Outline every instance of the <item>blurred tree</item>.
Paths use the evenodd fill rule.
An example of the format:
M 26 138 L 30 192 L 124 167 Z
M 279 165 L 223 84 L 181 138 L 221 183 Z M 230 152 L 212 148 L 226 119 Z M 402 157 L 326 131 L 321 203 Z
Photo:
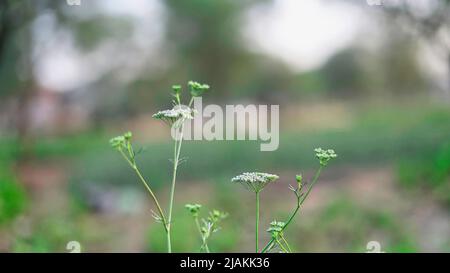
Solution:
M 415 1 L 400 0 L 388 5 L 383 5 L 383 10 L 400 24 L 407 27 L 409 29 L 413 29 L 414 33 L 429 44 L 435 51 L 441 59 L 446 60 L 448 69 L 447 78 L 447 89 L 445 93 L 446 98 L 450 103 L 450 15 L 450 0 Z
M 293 88 L 297 89 L 297 96 L 301 95 L 303 98 L 308 97 L 316 97 L 324 96 L 329 88 L 327 85 L 328 83 L 325 78 L 324 73 L 322 73 L 322 69 L 316 69 L 311 71 L 301 73 L 295 76 L 293 80 Z
M 365 91 L 367 91 L 367 87 L 365 84 L 365 80 L 366 74 L 364 73 L 362 61 L 364 53 L 357 49 L 346 49 L 336 54 L 329 59 L 322 68 L 322 72 L 324 76 L 324 79 L 327 83 L 328 88 L 333 89 L 327 91 L 332 93 L 333 96 L 350 96 L 361 95 Z
M 214 93 L 224 96 L 232 94 L 236 96 L 237 89 L 241 92 L 247 91 L 246 95 L 268 100 L 269 94 L 283 89 L 283 84 L 290 73 L 288 69 L 278 61 L 267 57 L 254 54 L 250 52 L 241 39 L 240 27 L 242 23 L 242 17 L 248 9 L 257 4 L 269 4 L 270 0 L 247 0 L 243 1 L 223 0 L 218 1 L 198 0 L 189 1 L 167 0 L 166 4 L 169 12 L 169 19 L 167 27 L 167 40 L 176 53 L 177 61 L 175 75 L 180 75 L 184 78 L 192 78 L 208 82 L 214 89 Z
M 17 99 L 16 128 L 21 145 L 22 151 L 26 151 L 29 143 L 28 134 L 28 107 L 29 101 L 35 87 L 35 83 L 33 75 L 32 42 L 31 24 L 36 15 L 37 10 L 42 6 L 34 1 L 19 1 L 5 0 L 0 3 L 0 21 L 2 22 L 0 26 L 0 79 L 2 83 L 0 90 L 0 96 L 5 97 L 12 95 Z
M 412 38 L 398 33 L 392 33 L 395 31 L 387 30 L 387 36 L 394 38 L 386 39 L 386 42 L 383 44 L 382 49 L 383 54 L 377 57 L 376 61 L 380 62 L 378 68 L 382 77 L 382 89 L 392 94 L 401 95 L 410 95 L 419 93 L 426 89 L 425 79 L 417 58 L 417 47 Z
M 372 96 L 376 97 L 393 95 L 396 96 L 416 94 L 424 90 L 425 81 L 416 58 L 417 49 L 414 43 L 409 42 L 408 38 L 401 35 L 397 35 L 393 38 L 385 40 L 375 52 L 369 50 L 364 48 L 349 48 L 337 53 L 328 60 L 322 68 L 321 71 L 328 90 L 333 96 L 350 97 Z
M 17 135 L 21 142 L 21 146 L 26 151 L 31 144 L 30 125 L 30 105 L 40 87 L 36 78 L 38 74 L 37 65 L 49 53 L 45 48 L 50 46 L 51 42 L 39 40 L 39 33 L 47 29 L 38 28 L 38 20 L 43 17 L 52 18 L 54 28 L 49 30 L 55 33 L 51 40 L 57 39 L 61 33 L 72 38 L 75 44 L 74 51 L 86 53 L 99 53 L 96 51 L 103 51 L 104 42 L 109 42 L 111 51 L 117 52 L 123 50 L 118 44 L 125 44 L 132 32 L 130 21 L 126 17 L 116 15 L 89 13 L 79 14 L 77 10 L 70 6 L 64 1 L 58 1 L 44 0 L 40 1 L 24 0 L 5 0 L 0 2 L 0 79 L 2 83 L 0 87 L 0 104 L 14 105 L 15 113 L 7 113 L 14 127 L 9 133 L 13 135 Z M 117 75 L 123 67 L 117 63 L 128 62 L 123 58 L 117 58 L 111 59 L 108 51 L 104 53 L 112 65 L 102 67 L 97 80 L 100 86 L 107 84 L 115 86 L 111 82 L 117 82 Z M 92 107 L 105 112 L 110 110 L 111 100 L 117 100 L 117 96 L 111 95 L 110 89 L 108 97 L 102 92 L 79 92 L 88 97 L 87 101 L 92 101 L 100 107 Z M 94 10 L 102 8 L 92 3 L 90 7 Z M 82 89 L 90 89 L 87 85 Z M 100 114 L 95 117 L 104 117 Z M 118 83 L 116 90 L 120 88 Z M 115 108 L 119 108 L 116 103 Z
M 445 99 L 450 102 L 450 13 L 450 0 L 437 0 L 423 1 L 401 0 L 392 1 L 388 0 L 381 0 L 379 5 L 369 5 L 367 1 L 351 0 L 334 0 L 338 2 L 342 1 L 351 3 L 364 9 L 368 9 L 380 18 L 386 19 L 383 23 L 385 24 L 384 38 L 389 42 L 384 42 L 382 50 L 386 50 L 386 54 L 382 55 L 385 64 L 375 69 L 384 71 L 385 75 L 374 82 L 376 87 L 380 82 L 382 88 L 394 89 L 400 87 L 400 90 L 392 90 L 395 92 L 405 93 L 408 88 L 413 91 L 418 91 L 424 87 L 425 80 L 423 71 L 420 71 L 418 62 L 414 60 L 417 50 L 418 41 L 422 41 L 435 52 L 437 58 L 446 63 L 448 72 L 445 86 L 437 82 L 431 83 L 436 87 L 440 88 Z M 394 69 L 396 73 L 386 74 Z M 377 20 L 377 24 L 383 21 Z M 381 60 L 375 60 L 376 63 Z M 398 79 L 396 82 L 394 77 Z

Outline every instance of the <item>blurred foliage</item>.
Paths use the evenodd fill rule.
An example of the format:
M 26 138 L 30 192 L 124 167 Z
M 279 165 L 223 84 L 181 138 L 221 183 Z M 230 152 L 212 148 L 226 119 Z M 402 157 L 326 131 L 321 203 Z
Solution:
M 298 232 L 296 236 L 287 235 L 290 240 L 295 241 L 296 251 L 327 251 L 330 249 L 337 251 L 363 252 L 367 251 L 366 244 L 370 241 L 375 240 L 380 242 L 382 248 L 381 251 L 390 252 L 414 252 L 418 250 L 415 242 L 408 228 L 403 226 L 401 220 L 391 212 L 380 209 L 371 208 L 367 208 L 360 204 L 354 203 L 350 197 L 342 196 L 331 201 L 314 216 L 302 217 L 297 223 Z
M 53 216 L 45 219 L 41 219 L 33 223 L 26 223 L 31 226 L 27 227 L 32 232 L 27 232 L 16 234 L 12 247 L 13 252 L 32 253 L 36 252 L 40 253 L 51 252 L 68 252 L 65 247 L 69 241 L 76 240 L 81 240 L 83 238 L 80 229 L 76 228 L 75 221 L 61 216 L 57 216 Z M 26 227 L 22 227 L 18 230 L 28 229 Z
M 136 18 L 110 13 L 102 13 L 95 4 L 90 12 L 77 13 L 63 1 L 2 0 L 0 4 L 0 106 L 2 116 L 0 147 L 0 225 L 13 224 L 28 206 L 29 199 L 14 173 L 27 142 L 27 159 L 37 162 L 43 159 L 70 163 L 70 200 L 72 207 L 67 214 L 92 215 L 85 193 L 88 187 L 115 188 L 141 187 L 131 171 L 110 148 L 107 141 L 111 137 L 96 129 L 108 125 L 117 126 L 116 120 L 171 103 L 165 99 L 172 84 L 192 79 L 211 84 L 211 96 L 204 99 L 218 104 L 246 100 L 299 107 L 310 101 L 344 99 L 355 119 L 349 128 L 301 131 L 295 128 L 298 117 L 288 115 L 282 123 L 289 123 L 289 131 L 282 131 L 279 150 L 267 156 L 261 156 L 258 142 L 187 142 L 182 153 L 190 159 L 180 167 L 180 176 L 187 180 L 201 179 L 213 182 L 219 189 L 214 196 L 217 207 L 229 212 L 231 217 L 224 222 L 222 233 L 211 238 L 212 251 L 230 251 L 243 248 L 238 245 L 246 234 L 239 229 L 249 213 L 236 198 L 235 192 L 225 186 L 231 177 L 248 169 L 274 171 L 308 169 L 317 165 L 312 149 L 318 146 L 334 147 L 340 155 L 339 164 L 356 167 L 383 165 L 398 162 L 397 175 L 401 185 L 417 192 L 430 191 L 437 200 L 450 205 L 450 114 L 447 107 L 430 107 L 423 101 L 422 92 L 434 93 L 417 58 L 418 38 L 388 22 L 380 27 L 380 38 L 377 45 L 364 45 L 364 41 L 354 43 L 331 56 L 321 67 L 311 71 L 294 71 L 279 59 L 255 52 L 243 39 L 241 31 L 246 12 L 257 5 L 271 5 L 271 0 L 218 1 L 200 0 L 184 1 L 174 0 L 160 1 L 164 8 L 160 59 L 145 51 L 141 61 L 153 65 L 124 70 L 131 61 L 127 54 L 134 50 L 133 38 L 136 33 Z M 90 114 L 87 132 L 57 136 L 33 136 L 29 114 L 35 98 L 39 98 L 37 62 L 39 52 L 34 47 L 36 22 L 46 16 L 55 22 L 52 30 L 73 42 L 74 48 L 61 48 L 92 60 L 93 68 L 97 67 L 97 77 L 75 90 L 50 90 L 71 92 L 61 93 L 61 100 L 82 108 Z M 343 251 L 365 251 L 366 240 L 373 234 L 384 239 L 382 249 L 389 252 L 418 250 L 416 243 L 395 213 L 370 209 L 343 198 L 331 202 L 315 216 L 298 222 L 300 233 L 292 238 L 300 251 L 339 249 Z M 82 231 L 75 225 L 77 220 L 61 217 L 57 219 L 34 220 L 29 232 L 18 232 L 11 250 L 19 252 L 63 251 L 68 238 L 78 239 Z M 419 35 L 432 45 L 443 45 L 443 60 L 448 60 L 448 43 L 440 33 L 448 26 L 449 0 L 438 0 L 436 6 L 427 13 L 417 17 L 410 5 L 389 5 L 382 9 L 393 18 L 400 19 L 401 25 L 419 30 Z M 160 190 L 169 178 L 171 144 L 166 141 L 145 143 L 146 152 L 138 157 L 138 162 L 153 185 Z M 175 245 L 175 251 L 196 251 L 200 244 L 192 220 L 184 210 L 175 211 L 177 221 L 174 230 Z M 153 225 L 148 232 L 148 250 L 165 251 L 161 226 Z M 414 95 L 420 103 L 407 107 L 402 106 L 399 97 Z M 393 103 L 369 107 L 361 102 L 396 98 Z M 112 64 L 99 69 L 104 51 Z M 105 231 L 105 242 L 110 239 Z M 366 7 L 366 2 L 356 1 Z
M 191 215 L 183 208 L 180 210 L 175 211 L 174 218 L 176 221 L 172 228 L 173 248 L 174 252 L 200 252 L 201 239 Z M 229 252 L 234 250 L 238 242 L 240 236 L 238 231 L 238 227 L 233 220 L 229 220 L 230 217 L 222 221 L 220 230 L 217 234 L 213 234 L 208 242 L 211 252 Z M 154 252 L 165 252 L 167 249 L 164 233 L 162 226 L 158 224 L 159 225 L 152 225 L 148 232 L 148 250 Z
M 357 43 L 336 53 L 321 67 L 313 71 L 295 72 L 283 62 L 273 57 L 256 53 L 245 42 L 240 30 L 247 13 L 251 8 L 272 5 L 272 0 L 253 0 L 237 1 L 229 0 L 213 1 L 201 0 L 185 1 L 169 0 L 163 2 L 165 19 L 161 54 L 165 57 L 160 60 L 151 59 L 143 61 L 159 67 L 156 73 L 149 73 L 148 66 L 135 71 L 127 71 L 126 81 L 122 81 L 123 67 L 129 62 L 115 63 L 100 70 L 96 79 L 76 90 L 60 90 L 79 94 L 80 99 L 72 98 L 75 103 L 81 104 L 88 101 L 92 112 L 92 127 L 119 117 L 128 116 L 168 102 L 163 100 L 174 80 L 181 82 L 193 79 L 210 84 L 213 91 L 207 100 L 221 101 L 252 98 L 257 101 L 276 103 L 291 102 L 294 95 L 297 99 L 320 98 L 328 96 L 349 99 L 382 95 L 405 94 L 426 90 L 427 84 L 416 58 L 417 45 L 409 35 L 390 25 L 384 27 L 384 36 L 389 39 L 381 39 L 375 50 Z M 75 52 L 96 55 L 103 49 L 109 54 L 119 56 L 113 61 L 122 62 L 123 46 L 134 47 L 132 36 L 136 34 L 136 24 L 130 15 L 102 13 L 98 4 L 92 4 L 93 11 L 81 16 L 62 1 L 42 1 L 38 4 L 30 0 L 17 1 L 3 1 L 4 11 L 0 15 L 3 25 L 0 32 L 0 95 L 8 95 L 19 99 L 24 111 L 27 101 L 32 99 L 37 89 L 32 63 L 36 57 L 31 54 L 30 46 L 31 30 L 35 20 L 44 15 L 52 17 L 55 21 L 55 31 L 62 31 L 74 41 Z M 3 31 L 6 35 L 1 39 Z
M 360 51 L 351 49 L 347 49 L 336 54 L 329 59 L 322 69 L 323 77 L 327 86 L 331 89 L 333 89 L 328 91 L 333 93 L 334 96 L 346 96 L 358 94 L 364 90 L 367 90 L 366 79 L 369 75 L 365 74 L 361 62 L 364 59 L 360 56 L 365 53 Z
M 36 158 L 43 159 L 59 157 L 63 156 L 67 158 L 71 158 L 82 155 L 84 153 L 102 146 L 107 147 L 107 145 L 103 143 L 104 138 L 106 138 L 102 132 L 89 132 L 89 133 L 63 136 L 64 137 L 58 136 L 42 138 L 35 142 L 33 146 L 29 152 Z M 0 138 L 0 160 L 7 162 L 13 162 L 18 159 L 22 148 L 17 139 L 15 138 Z
M 27 203 L 27 199 L 25 191 L 21 185 L 17 181 L 13 174 L 7 169 L 3 166 L 0 165 L 0 225 L 7 223 L 13 220 L 23 212 L 25 208 Z
M 222 94 L 227 90 L 231 90 L 232 78 L 233 71 L 247 60 L 246 51 L 240 42 L 238 30 L 240 21 L 239 17 L 249 6 L 258 1 L 234 1 L 230 0 L 216 1 L 199 0 L 189 1 L 183 1 L 171 0 L 166 2 L 169 13 L 169 20 L 167 26 L 167 37 L 170 45 L 174 47 L 176 55 L 179 59 L 178 63 L 182 65 L 176 65 L 175 75 L 184 75 L 180 79 L 185 81 L 189 78 L 195 79 L 201 82 L 208 82 L 214 89 L 217 94 Z M 173 74 L 169 74 L 173 79 Z
M 74 29 L 75 40 L 81 50 L 89 52 L 97 47 L 104 41 L 108 39 L 119 40 L 123 40 L 130 39 L 133 32 L 131 18 L 124 17 L 104 16 L 98 16 L 78 21 L 72 21 L 70 26 Z
M 443 202 L 450 208 L 450 141 L 437 148 L 439 149 L 429 157 L 416 159 L 417 160 L 404 159 L 397 164 L 397 178 L 401 184 L 410 190 L 412 190 L 419 194 L 425 190 L 431 191 L 435 198 Z
M 292 229 L 285 234 L 296 252 L 320 252 L 332 250 L 338 252 L 367 252 L 366 245 L 371 240 L 380 241 L 383 252 L 414 252 L 418 249 L 412 233 L 402 225 L 403 221 L 391 212 L 381 209 L 367 208 L 360 204 L 356 204 L 349 197 L 341 196 L 330 201 L 323 207 L 305 216 L 300 215 Z M 242 251 L 242 240 L 251 240 L 252 236 L 246 238 L 242 233 L 243 223 L 247 222 L 249 210 L 238 210 L 223 222 L 223 227 L 218 235 L 213 237 L 211 241 L 211 248 L 213 252 Z M 174 242 L 174 248 L 176 252 L 199 252 L 200 239 L 195 236 L 196 232 L 194 222 L 184 213 L 177 211 L 176 217 L 178 224 L 174 226 Z M 148 231 L 148 251 L 164 252 L 166 248 L 162 227 L 155 224 Z M 286 216 L 282 213 L 268 210 L 265 215 Z M 228 192 L 229 197 L 235 196 L 236 192 Z
M 318 146 L 333 147 L 341 155 L 339 161 L 335 164 L 355 164 L 355 166 L 366 164 L 378 165 L 396 161 L 402 158 L 429 158 L 440 145 L 450 137 L 450 113 L 444 108 L 428 108 L 424 107 L 419 111 L 412 112 L 405 108 L 397 107 L 390 109 L 386 107 L 382 112 L 375 110 L 358 115 L 358 119 L 353 126 L 348 129 L 331 129 L 299 133 L 294 131 L 281 133 L 280 148 L 267 156 L 261 156 L 258 142 L 226 141 L 204 141 L 186 142 L 182 153 L 188 157 L 188 161 L 180 166 L 180 177 L 187 179 L 208 179 L 212 177 L 229 177 L 249 169 L 260 170 L 283 170 L 296 169 L 300 166 L 304 169 L 315 167 L 317 163 L 313 155 L 313 149 Z M 107 138 L 104 138 L 104 145 L 99 146 L 80 158 L 74 180 L 76 187 L 81 187 L 94 181 L 98 185 L 134 185 L 138 186 L 132 173 L 122 161 L 107 145 Z M 170 179 L 169 173 L 170 167 L 169 157 L 172 148 L 170 142 L 158 142 L 144 145 L 145 151 L 137 157 L 137 162 L 142 167 L 144 175 L 149 178 L 153 186 L 157 188 Z M 214 161 L 204 159 L 214 157 Z
M 298 75 L 293 79 L 293 85 L 297 92 L 295 92 L 296 97 L 301 97 L 305 98 L 312 97 L 320 97 L 324 96 L 330 88 L 328 85 L 328 81 L 326 81 L 325 77 L 321 70 L 314 70 L 309 72 L 305 72 Z

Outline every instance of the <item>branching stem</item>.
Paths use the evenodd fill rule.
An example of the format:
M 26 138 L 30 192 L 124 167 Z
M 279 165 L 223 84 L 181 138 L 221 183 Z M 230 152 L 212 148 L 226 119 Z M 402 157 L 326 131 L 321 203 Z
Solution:
M 304 202 L 310 193 L 313 187 L 317 181 L 323 168 L 323 165 L 321 165 L 316 172 L 308 189 L 304 195 L 300 196 L 297 197 L 297 205 L 293 212 L 285 223 L 285 224 L 281 230 L 281 232 L 285 230 L 295 217 Z M 268 251 L 273 244 L 275 240 L 273 237 L 266 245 L 262 250 L 261 253 L 264 253 Z
M 137 175 L 140 181 L 142 182 L 146 189 L 149 193 L 156 206 L 163 225 L 166 232 L 167 234 L 168 232 L 168 224 L 162 209 L 155 195 L 151 189 L 149 185 L 139 170 L 135 161 L 133 158 L 128 158 L 125 153 L 121 150 L 120 151 L 120 152 L 125 159 L 126 160 Z

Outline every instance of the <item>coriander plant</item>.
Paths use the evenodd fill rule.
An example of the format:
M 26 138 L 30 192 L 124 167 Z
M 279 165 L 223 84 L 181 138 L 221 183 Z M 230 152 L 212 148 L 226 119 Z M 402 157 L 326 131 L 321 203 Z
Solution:
M 178 166 L 181 162 L 180 156 L 184 129 L 184 124 L 186 120 L 193 119 L 193 116 L 196 111 L 192 107 L 194 97 L 202 96 L 209 88 L 207 84 L 202 84 L 192 81 L 188 81 L 188 87 L 191 97 L 187 106 L 183 105 L 181 93 L 182 89 L 181 85 L 176 85 L 172 86 L 173 94 L 173 108 L 171 109 L 160 111 L 153 115 L 153 118 L 161 120 L 177 131 L 177 136 L 174 141 L 173 166 L 171 186 L 169 201 L 168 217 L 167 218 L 157 198 L 151 188 L 150 185 L 142 175 L 136 163 L 135 158 L 137 154 L 134 151 L 131 141 L 132 136 L 131 132 L 126 133 L 110 140 L 112 147 L 119 151 L 124 158 L 135 172 L 140 180 L 145 186 L 157 208 L 158 212 L 153 214 L 155 219 L 163 224 L 166 235 L 168 253 L 172 252 L 171 236 L 172 218 L 172 213 L 174 204 L 175 190 Z
M 293 212 L 286 222 L 276 221 L 271 222 L 269 229 L 267 230 L 271 235 L 271 239 L 261 251 L 262 253 L 270 251 L 276 247 L 280 248 L 282 252 L 291 252 L 291 249 L 283 234 L 283 232 L 292 221 L 298 212 L 301 206 L 311 191 L 319 176 L 322 170 L 328 163 L 332 159 L 338 157 L 332 149 L 324 150 L 320 148 L 315 149 L 316 156 L 319 160 L 319 167 L 310 184 L 306 191 L 302 190 L 304 186 L 302 182 L 303 179 L 301 175 L 296 175 L 297 187 L 289 186 L 289 189 L 295 194 L 297 201 L 297 205 Z M 258 244 L 259 242 L 259 219 L 260 193 L 265 186 L 270 183 L 275 181 L 279 178 L 277 175 L 257 172 L 247 172 L 232 178 L 231 182 L 242 184 L 246 188 L 255 193 L 256 197 L 256 204 L 255 237 L 255 249 L 256 253 L 260 252 Z
M 142 183 L 149 194 L 158 212 L 152 212 L 154 218 L 163 225 L 166 236 L 168 253 L 172 252 L 171 235 L 171 230 L 173 222 L 172 214 L 174 205 L 176 180 L 178 166 L 182 161 L 180 157 L 185 121 L 193 119 L 196 112 L 192 107 L 195 97 L 200 97 L 209 89 L 208 85 L 190 81 L 187 86 L 191 97 L 187 105 L 182 105 L 182 88 L 179 84 L 172 86 L 173 94 L 172 109 L 160 111 L 153 115 L 153 118 L 163 121 L 175 131 L 173 157 L 172 161 L 173 166 L 168 209 L 168 214 L 166 214 L 151 187 L 151 183 L 143 177 L 135 158 L 141 151 L 135 152 L 132 142 L 132 133 L 128 132 L 122 135 L 110 139 L 111 146 L 120 153 Z M 296 206 L 286 221 L 272 221 L 267 231 L 271 234 L 271 238 L 260 251 L 259 242 L 260 200 L 260 193 L 267 185 L 279 179 L 278 175 L 260 172 L 246 172 L 231 179 L 232 183 L 239 183 L 255 194 L 255 251 L 260 254 L 276 250 L 287 253 L 292 251 L 284 233 L 295 217 L 316 183 L 324 167 L 337 156 L 334 150 L 318 148 L 314 150 L 319 163 L 319 167 L 309 183 L 304 183 L 302 175 L 295 175 L 296 186 L 289 185 L 289 189 L 293 192 L 296 198 Z M 208 242 L 213 233 L 219 230 L 219 223 L 227 217 L 226 213 L 216 210 L 209 212 L 207 218 L 200 218 L 201 204 L 186 204 L 185 207 L 193 218 L 201 240 L 200 252 L 210 253 Z

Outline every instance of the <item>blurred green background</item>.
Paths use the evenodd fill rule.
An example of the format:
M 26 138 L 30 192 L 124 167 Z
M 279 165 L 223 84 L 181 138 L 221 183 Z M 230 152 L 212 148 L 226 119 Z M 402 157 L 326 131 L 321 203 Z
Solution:
M 334 148 L 340 156 L 325 172 L 287 235 L 294 250 L 301 252 L 365 252 L 368 241 L 378 241 L 385 252 L 450 252 L 450 39 L 450 1 L 381 1 L 379 5 L 371 5 L 374 1 L 330 0 L 242 0 L 165 0 L 81 0 L 79 5 L 68 5 L 77 1 L 23 0 L 2 0 L 0 4 L 0 252 L 68 252 L 66 246 L 69 241 L 79 241 L 83 252 L 165 252 L 163 230 L 151 217 L 152 205 L 141 185 L 123 160 L 109 146 L 109 138 L 128 130 L 133 130 L 138 146 L 146 148 L 137 160 L 166 208 L 168 202 L 171 165 L 172 144 L 168 128 L 150 116 L 157 111 L 170 107 L 170 86 L 193 80 L 208 83 L 212 88 L 203 101 L 216 104 L 280 104 L 280 147 L 275 152 L 260 152 L 258 141 L 186 141 L 181 154 L 189 159 L 180 168 L 177 186 L 173 243 L 176 252 L 197 252 L 200 245 L 194 224 L 184 207 L 185 203 L 200 203 L 209 209 L 218 208 L 230 214 L 209 244 L 213 252 L 251 252 L 253 248 L 253 195 L 230 182 L 230 178 L 242 172 L 256 170 L 279 174 L 281 179 L 262 193 L 261 245 L 269 238 L 264 230 L 272 220 L 286 218 L 296 202 L 288 186 L 301 171 L 309 179 L 318 165 L 313 153 L 315 147 Z

